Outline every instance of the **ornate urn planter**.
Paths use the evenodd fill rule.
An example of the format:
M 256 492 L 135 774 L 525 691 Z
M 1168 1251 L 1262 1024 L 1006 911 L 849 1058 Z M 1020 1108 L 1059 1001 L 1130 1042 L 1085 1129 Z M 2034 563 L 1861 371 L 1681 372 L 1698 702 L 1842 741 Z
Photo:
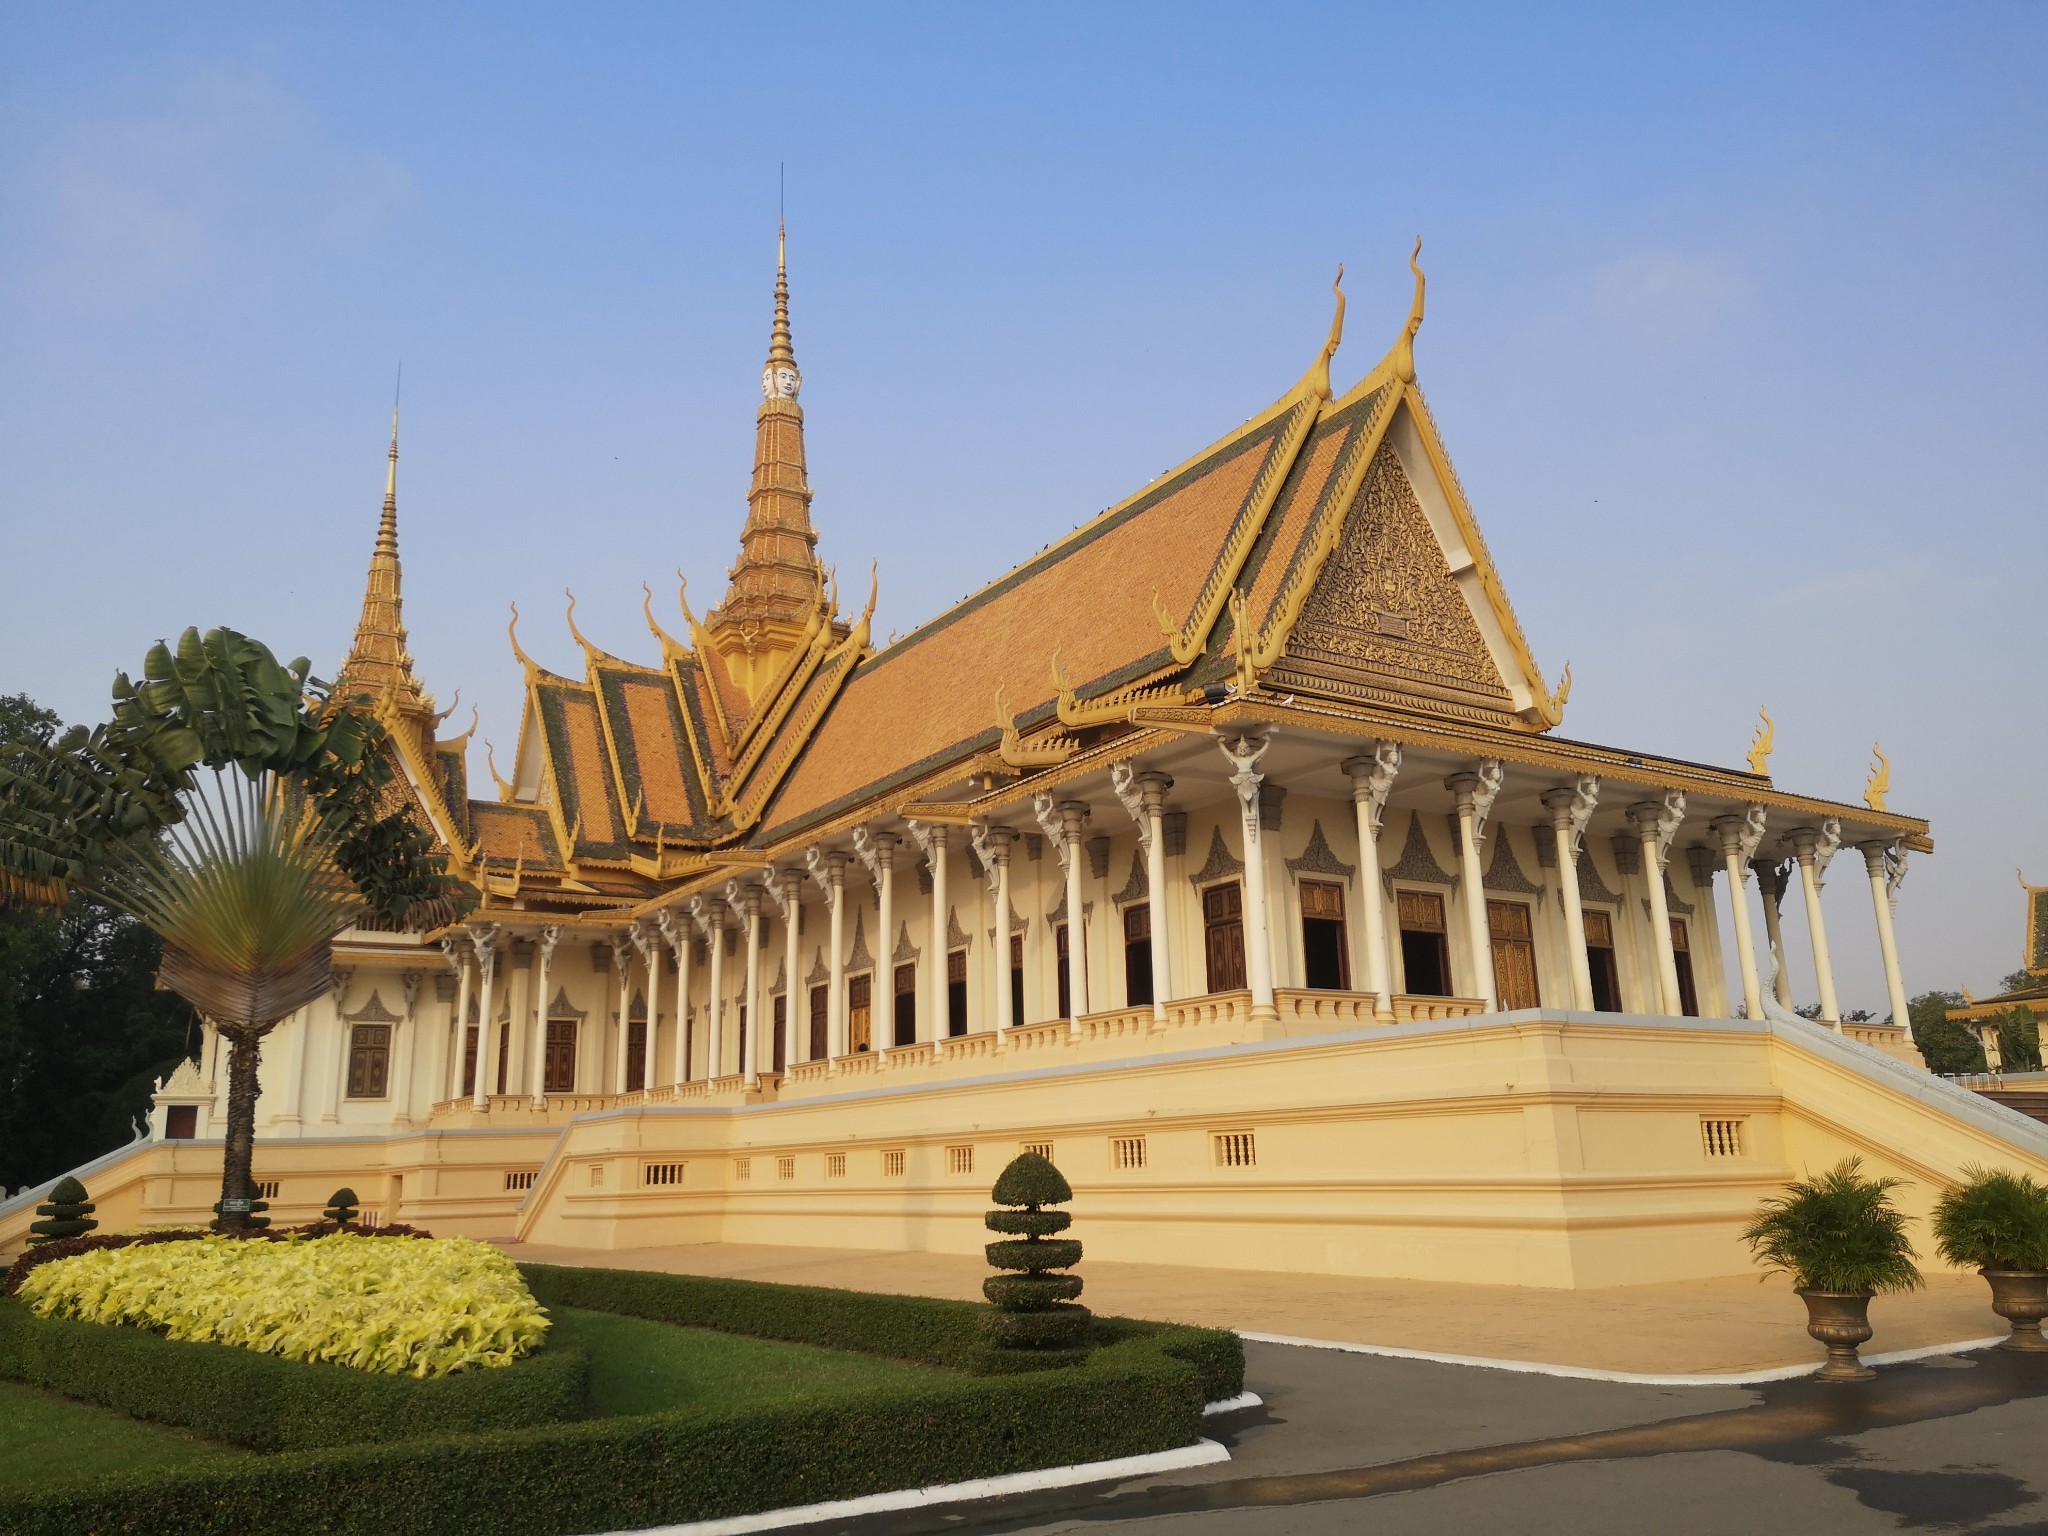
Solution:
M 1877 1374 L 1859 1360 L 1858 1347 L 1874 1335 L 1867 1314 L 1872 1294 L 1868 1292 L 1839 1292 L 1802 1289 L 1797 1292 L 1804 1300 L 1809 1313 L 1808 1334 L 1827 1348 L 1827 1359 L 1817 1374 L 1817 1380 L 1841 1382 L 1870 1380 Z
M 2048 1315 L 2048 1270 L 1997 1270 L 1985 1268 L 1980 1271 L 1991 1288 L 1993 1311 L 2010 1322 L 2010 1335 L 1998 1347 L 2009 1350 L 2027 1352 L 2048 1352 L 2048 1338 L 2044 1338 L 2040 1322 Z

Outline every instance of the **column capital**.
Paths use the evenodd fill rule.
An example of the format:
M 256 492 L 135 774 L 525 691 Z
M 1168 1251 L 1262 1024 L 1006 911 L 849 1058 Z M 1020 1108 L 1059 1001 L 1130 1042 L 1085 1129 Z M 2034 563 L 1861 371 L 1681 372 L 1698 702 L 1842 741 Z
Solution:
M 1714 818 L 1710 825 L 1719 837 L 1723 856 L 1734 856 L 1740 863 L 1750 863 L 1766 831 L 1767 809 L 1759 804 L 1752 804 L 1740 815 L 1729 814 Z
M 1817 888 L 1823 884 L 1826 869 L 1841 845 L 1840 821 L 1830 816 L 1822 821 L 1821 826 L 1796 828 L 1787 834 L 1800 864 L 1811 869 Z
M 1392 785 L 1402 764 L 1402 748 L 1398 742 L 1379 740 L 1371 743 L 1371 753 L 1354 755 L 1343 760 L 1341 768 L 1351 778 L 1354 803 L 1368 809 L 1370 832 L 1375 839 L 1379 833 Z
M 1472 813 L 1475 840 L 1482 836 L 1493 805 L 1504 783 L 1505 770 L 1497 759 L 1483 759 L 1471 770 L 1457 772 L 1447 776 L 1444 785 L 1453 792 L 1459 813 Z
M 935 866 L 941 861 L 949 845 L 951 828 L 945 824 L 906 820 L 905 825 L 929 865 Z
M 1672 841 L 1685 816 L 1686 802 L 1683 792 L 1670 789 L 1660 799 L 1637 802 L 1628 807 L 1627 813 L 1647 849 L 1654 852 L 1657 867 L 1661 870 L 1667 863 Z
M 866 825 L 854 827 L 851 835 L 854 851 L 868 871 L 874 882 L 879 886 L 884 868 L 893 868 L 893 854 L 901 839 L 894 833 L 875 830 Z
M 835 893 L 843 886 L 845 870 L 851 857 L 843 851 L 829 850 L 815 845 L 805 851 L 806 866 L 811 877 L 830 894 Z
M 1577 854 L 1584 833 L 1599 800 L 1600 780 L 1594 775 L 1582 774 L 1569 786 L 1560 786 L 1544 792 L 1540 802 L 1550 811 L 1553 829 L 1569 836 L 1573 853 Z
M 762 909 L 765 893 L 758 883 L 728 880 L 725 890 L 725 899 L 728 905 L 749 920 L 759 917 Z

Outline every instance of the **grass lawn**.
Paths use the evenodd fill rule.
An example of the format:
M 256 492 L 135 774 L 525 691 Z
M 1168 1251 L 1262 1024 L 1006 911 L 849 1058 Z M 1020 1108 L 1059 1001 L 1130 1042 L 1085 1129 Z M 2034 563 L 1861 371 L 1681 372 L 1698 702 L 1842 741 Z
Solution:
M 590 1355 L 589 1414 L 593 1417 L 633 1415 L 689 1408 L 726 1408 L 801 1401 L 885 1388 L 893 1389 L 960 1379 L 951 1372 L 877 1357 L 641 1320 L 620 1315 L 559 1306 L 551 1308 L 550 1343 L 580 1347 Z
M 252 1453 L 197 1438 L 175 1429 L 133 1420 L 102 1408 L 57 1397 L 18 1383 L 0 1381 L 0 1490 L 45 1488 L 87 1479 L 112 1471 L 155 1471 L 244 1459 Z

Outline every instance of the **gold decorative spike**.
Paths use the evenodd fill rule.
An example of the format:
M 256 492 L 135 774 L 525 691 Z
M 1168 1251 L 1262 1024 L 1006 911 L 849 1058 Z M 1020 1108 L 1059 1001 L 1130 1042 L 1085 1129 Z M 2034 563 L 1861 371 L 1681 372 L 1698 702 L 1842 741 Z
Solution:
M 994 694 L 996 717 L 1002 733 L 997 753 L 1005 764 L 1017 768 L 1049 766 L 1066 761 L 1078 750 L 1079 744 L 1072 736 L 1060 733 L 1028 746 L 1024 743 L 1007 706 L 1007 689 L 999 685 Z
M 1422 239 L 1418 234 L 1411 255 L 1410 266 L 1415 278 L 1415 289 L 1409 316 L 1399 337 L 1389 355 L 1392 374 L 1405 383 L 1413 383 L 1416 377 L 1413 346 L 1424 319 L 1426 278 L 1419 266 L 1419 253 L 1422 247 Z
M 509 803 L 513 801 L 515 793 L 515 786 L 504 779 L 497 769 L 495 763 L 493 742 L 486 738 L 486 759 L 488 771 L 496 785 L 501 803 Z
M 531 670 L 538 670 L 537 664 L 524 652 L 517 639 L 516 628 L 520 617 L 516 602 L 510 604 L 511 617 L 508 627 L 508 634 L 515 657 L 525 667 Z
M 863 627 L 869 625 L 877 605 L 879 586 L 879 563 L 877 559 L 871 565 L 871 592 L 860 622 Z
M 1748 753 L 1749 768 L 1752 773 L 1762 776 L 1768 776 L 1768 761 L 1774 747 L 1775 727 L 1766 707 L 1760 707 L 1760 723 Z
M 1247 696 L 1258 687 L 1258 672 L 1252 653 L 1255 641 L 1247 632 L 1246 599 L 1242 589 L 1232 588 L 1229 597 L 1229 609 L 1233 626 L 1232 637 L 1236 660 L 1236 686 L 1239 697 Z
M 464 732 L 440 745 L 450 748 L 462 747 L 473 737 L 480 723 L 480 708 L 473 704 L 471 725 Z
M 459 708 L 461 690 L 459 686 L 448 708 L 437 713 L 432 717 L 431 728 L 437 731 L 442 724 Z
M 1864 801 L 1871 810 L 1882 812 L 1886 810 L 1886 801 L 1890 786 L 1890 764 L 1879 743 L 1874 743 L 1872 750 L 1875 760 L 1871 766 L 1869 777 L 1864 794 Z
M 698 620 L 690 608 L 687 599 L 687 579 L 679 567 L 677 574 L 679 584 L 678 595 L 679 603 L 687 624 L 694 634 L 699 628 Z
M 1571 693 L 1573 680 L 1571 664 L 1568 660 L 1564 667 L 1558 687 L 1541 706 L 1544 717 L 1551 726 L 1561 723 L 1567 701 Z
M 1161 599 L 1158 588 L 1154 586 L 1151 597 L 1153 613 L 1165 639 L 1171 644 L 1178 635 L 1179 626 L 1169 613 Z
M 687 650 L 662 628 L 652 614 L 651 605 L 652 596 L 651 587 L 643 580 L 643 616 L 651 631 L 663 645 L 665 653 Z
M 576 625 L 574 618 L 576 602 L 573 591 L 565 587 L 565 595 L 568 601 L 566 617 L 569 630 L 579 645 L 588 652 L 596 649 L 582 634 Z

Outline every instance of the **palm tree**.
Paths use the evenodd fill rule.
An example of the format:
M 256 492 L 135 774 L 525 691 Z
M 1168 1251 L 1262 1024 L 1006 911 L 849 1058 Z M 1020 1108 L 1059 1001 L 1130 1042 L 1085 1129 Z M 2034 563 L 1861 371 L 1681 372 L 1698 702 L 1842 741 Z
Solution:
M 261 1042 L 276 1024 L 329 989 L 332 938 L 366 918 L 418 928 L 454 918 L 458 908 L 428 836 L 387 790 L 392 776 L 381 723 L 356 701 L 334 699 L 303 658 L 282 666 L 262 643 L 227 629 L 185 631 L 175 652 L 161 642 L 148 653 L 140 687 L 117 675 L 112 721 L 89 731 L 76 728 L 55 742 L 13 741 L 0 750 L 0 902 L 62 904 L 75 887 L 134 915 L 165 940 L 159 979 L 212 1021 L 230 1047 L 222 1224 L 242 1226 L 248 1200 Z

